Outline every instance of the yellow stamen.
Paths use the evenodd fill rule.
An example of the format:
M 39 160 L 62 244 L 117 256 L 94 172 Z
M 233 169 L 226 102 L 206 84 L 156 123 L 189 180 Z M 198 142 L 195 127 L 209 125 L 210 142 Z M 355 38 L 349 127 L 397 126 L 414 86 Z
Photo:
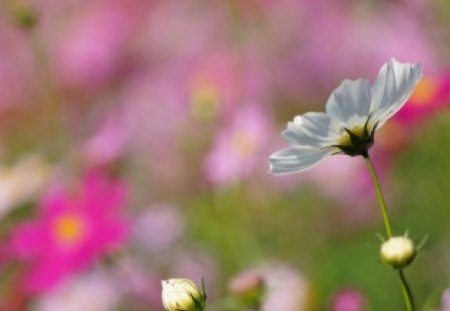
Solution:
M 352 144 L 351 138 L 349 133 L 348 132 L 344 132 L 340 139 L 338 141 L 338 145 L 341 146 L 351 146 Z M 356 127 L 349 130 L 351 133 L 361 138 L 365 137 L 364 136 L 364 127 Z
M 82 240 L 86 232 L 86 228 L 85 223 L 81 217 L 75 214 L 71 213 L 69 214 L 61 215 L 55 220 L 54 225 L 54 233 L 58 241 L 65 245 L 71 245 L 75 244 L 81 240 Z

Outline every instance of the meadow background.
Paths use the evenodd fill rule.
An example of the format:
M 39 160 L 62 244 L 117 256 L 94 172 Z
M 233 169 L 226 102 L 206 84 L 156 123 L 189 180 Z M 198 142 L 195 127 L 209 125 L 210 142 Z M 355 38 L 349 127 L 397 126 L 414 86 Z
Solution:
M 396 274 L 379 260 L 379 234 L 384 230 L 363 158 L 336 156 L 306 173 L 289 176 L 268 175 L 268 156 L 285 145 L 279 133 L 295 115 L 308 111 L 322 111 L 329 94 L 343 79 L 365 77 L 373 81 L 381 65 L 393 57 L 404 62 L 421 62 L 425 75 L 408 104 L 378 132 L 372 153 L 383 184 L 396 234 L 407 232 L 417 242 L 429 238 L 408 273 L 420 310 L 449 311 L 450 261 L 450 163 L 450 2 L 445 0 L 182 0 L 1 0 L 0 11 L 0 310 L 72 311 L 147 310 L 162 311 L 160 279 L 185 276 L 199 283 L 202 276 L 208 289 L 208 310 L 246 310 L 248 306 L 239 294 L 262 280 L 266 289 L 263 299 L 263 311 L 332 311 L 402 310 L 403 304 Z

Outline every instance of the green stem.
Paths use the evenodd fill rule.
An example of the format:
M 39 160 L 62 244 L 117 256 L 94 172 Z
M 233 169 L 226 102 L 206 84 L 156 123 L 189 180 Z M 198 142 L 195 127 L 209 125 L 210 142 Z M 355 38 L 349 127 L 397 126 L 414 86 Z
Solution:
M 406 306 L 408 311 L 413 311 L 414 309 L 414 302 L 412 292 L 404 274 L 404 272 L 402 269 L 398 269 L 400 278 L 402 291 Z
M 391 238 L 393 235 L 392 226 L 388 215 L 385 201 L 381 188 L 379 180 L 377 175 L 372 161 L 370 157 L 366 155 L 365 159 L 375 188 L 376 192 L 377 199 L 381 212 L 383 219 L 386 232 L 388 238 Z
M 370 157 L 367 155 L 364 157 L 366 161 L 376 192 L 377 199 L 381 212 L 383 219 L 384 225 L 386 232 L 388 238 L 392 238 L 393 234 L 392 226 L 388 215 L 385 200 L 381 188 L 378 176 L 377 175 L 372 161 Z M 401 285 L 401 287 L 407 311 L 414 311 L 413 295 L 410 287 L 407 281 L 402 269 L 398 269 Z

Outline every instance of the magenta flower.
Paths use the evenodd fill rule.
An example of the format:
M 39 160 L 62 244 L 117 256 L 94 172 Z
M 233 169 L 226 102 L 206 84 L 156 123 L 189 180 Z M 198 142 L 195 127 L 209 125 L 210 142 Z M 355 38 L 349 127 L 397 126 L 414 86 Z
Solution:
M 11 245 L 14 257 L 24 261 L 28 264 L 24 277 L 24 290 L 31 292 L 37 292 L 42 291 L 54 285 L 65 277 L 84 268 L 99 256 L 121 244 L 126 236 L 126 221 L 121 213 L 126 193 L 126 186 L 119 182 L 110 180 L 98 173 L 91 173 L 86 175 L 80 188 L 75 194 L 69 192 L 65 189 L 58 188 L 43 198 L 38 214 L 35 219 L 18 226 L 12 234 Z
M 421 80 L 412 96 L 403 110 L 402 110 L 396 115 L 395 119 L 404 125 L 414 125 L 442 108 L 450 101 L 450 75 L 443 75 L 441 76 L 426 76 Z
M 366 300 L 362 293 L 355 289 L 345 289 L 336 294 L 332 301 L 331 306 L 331 311 L 360 311 L 365 310 Z

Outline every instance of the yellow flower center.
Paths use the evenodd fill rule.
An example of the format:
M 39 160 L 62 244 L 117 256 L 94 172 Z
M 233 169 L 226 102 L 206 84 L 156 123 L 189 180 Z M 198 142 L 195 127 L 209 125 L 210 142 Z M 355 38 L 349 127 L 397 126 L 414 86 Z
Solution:
M 338 141 L 338 145 L 341 146 L 351 146 L 352 144 L 351 138 L 349 133 L 348 132 L 344 132 L 344 133 Z M 361 138 L 365 137 L 364 136 L 364 127 L 356 127 L 352 129 L 350 129 L 350 131 L 351 133 Z
M 255 138 L 251 133 L 244 131 L 239 131 L 233 135 L 231 145 L 232 143 L 232 149 L 239 155 L 243 157 L 248 157 L 252 155 L 255 151 L 257 146 L 257 143 Z
M 70 213 L 62 215 L 57 218 L 54 223 L 54 228 L 53 226 L 55 236 L 58 241 L 65 245 L 73 245 L 77 243 L 82 240 L 85 235 L 86 231 L 86 226 L 84 220 L 79 216 L 75 214 Z
M 422 105 L 430 103 L 430 102 L 436 94 L 438 90 L 439 86 L 438 81 L 436 81 L 436 79 L 429 77 L 423 77 L 418 84 L 411 98 L 410 102 L 415 104 L 418 105 Z

